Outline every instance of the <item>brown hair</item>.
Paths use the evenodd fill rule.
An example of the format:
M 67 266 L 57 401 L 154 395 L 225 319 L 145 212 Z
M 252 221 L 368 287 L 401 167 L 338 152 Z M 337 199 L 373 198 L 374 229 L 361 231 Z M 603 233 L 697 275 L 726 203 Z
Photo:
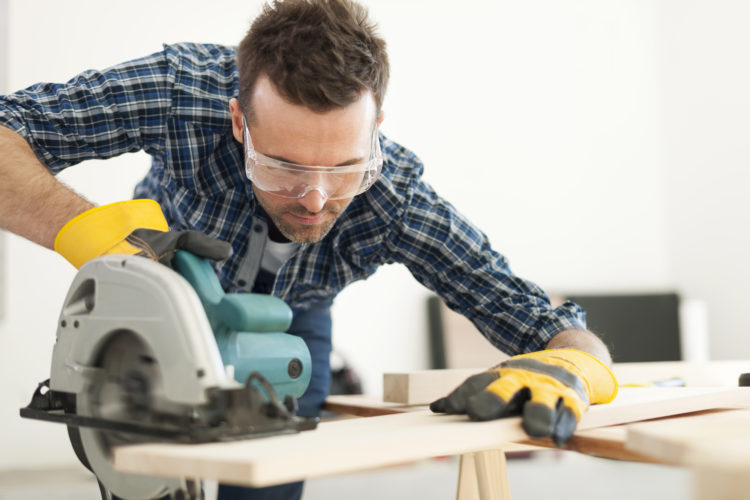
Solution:
M 384 40 L 377 35 L 375 25 L 370 22 L 367 11 L 364 7 L 350 0 L 274 0 L 265 5 L 262 12 L 253 22 L 247 34 L 238 46 L 237 57 L 239 76 L 239 100 L 249 119 L 253 120 L 250 100 L 255 83 L 262 74 L 267 75 L 280 94 L 291 103 L 303 105 L 317 113 L 348 105 L 356 101 L 366 88 L 373 93 L 378 111 L 381 109 L 389 77 L 389 65 Z

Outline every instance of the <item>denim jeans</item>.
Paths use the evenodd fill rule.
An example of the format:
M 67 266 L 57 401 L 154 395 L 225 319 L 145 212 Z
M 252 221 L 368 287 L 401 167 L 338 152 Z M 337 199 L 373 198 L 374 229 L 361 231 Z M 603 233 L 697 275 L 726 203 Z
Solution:
M 288 333 L 300 336 L 306 342 L 312 358 L 312 374 L 310 384 L 304 394 L 298 400 L 299 408 L 298 415 L 306 417 L 318 416 L 323 403 L 328 394 L 331 380 L 330 362 L 331 342 L 331 330 L 332 326 L 330 311 L 331 302 L 325 302 L 304 311 L 294 310 L 293 321 Z M 298 500 L 301 496 L 304 482 L 295 482 L 281 485 L 262 488 L 250 488 L 219 484 L 218 500 Z

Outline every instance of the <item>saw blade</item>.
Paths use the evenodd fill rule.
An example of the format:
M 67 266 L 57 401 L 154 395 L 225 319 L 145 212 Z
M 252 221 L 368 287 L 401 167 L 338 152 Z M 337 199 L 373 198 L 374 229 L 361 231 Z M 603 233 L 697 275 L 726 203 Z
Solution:
M 113 334 L 100 351 L 97 360 L 98 374 L 77 398 L 76 409 L 78 415 L 125 422 L 146 422 L 165 411 L 170 410 L 180 411 L 180 407 L 170 408 L 161 395 L 163 391 L 159 364 L 146 344 L 137 334 L 127 331 L 121 331 Z M 133 499 L 142 499 L 158 498 L 183 487 L 182 480 L 122 473 L 114 470 L 111 460 L 113 446 L 146 441 L 148 437 L 117 431 L 82 428 L 80 430 L 82 446 L 95 475 L 107 489 L 119 497 Z

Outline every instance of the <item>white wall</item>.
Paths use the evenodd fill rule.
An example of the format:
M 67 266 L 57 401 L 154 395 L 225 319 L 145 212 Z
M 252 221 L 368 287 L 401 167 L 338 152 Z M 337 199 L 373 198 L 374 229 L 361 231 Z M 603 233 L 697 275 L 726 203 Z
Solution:
M 573 3 L 550 0 L 469 0 L 462 2 L 403 0 L 369 0 L 370 8 L 389 44 L 393 76 L 385 106 L 384 132 L 418 153 L 426 164 L 426 179 L 488 233 L 493 244 L 509 258 L 514 270 L 551 290 L 609 291 L 665 289 L 678 285 L 697 298 L 708 293 L 698 272 L 709 275 L 708 268 L 681 264 L 695 257 L 685 239 L 700 241 L 701 261 L 728 269 L 743 262 L 741 253 L 712 247 L 705 234 L 686 235 L 695 199 L 674 188 L 687 179 L 682 164 L 696 161 L 689 188 L 713 187 L 706 220 L 725 215 L 712 209 L 724 201 L 726 183 L 714 173 L 726 177 L 746 150 L 734 127 L 748 122 L 725 120 L 733 102 L 748 104 L 738 85 L 728 88 L 706 78 L 699 90 L 722 92 L 726 107 L 714 111 L 707 102 L 699 119 L 711 118 L 711 126 L 685 124 L 692 118 L 678 113 L 691 95 L 667 92 L 693 67 L 669 60 L 686 45 L 693 51 L 695 27 L 716 2 L 692 2 L 699 12 L 687 17 L 680 1 L 662 3 L 643 0 L 581 0 Z M 104 3 L 92 0 L 26 2 L 9 0 L 9 90 L 41 80 L 66 80 L 84 68 L 101 67 L 158 50 L 161 43 L 187 40 L 233 43 L 240 39 L 261 3 L 257 0 Z M 0 323 L 0 468 L 55 464 L 73 460 L 61 427 L 20 420 L 17 408 L 25 404 L 36 382 L 47 377 L 58 309 L 74 273 L 59 256 L 14 237 L 7 237 L 9 313 Z M 367 393 L 379 393 L 381 372 L 427 367 L 427 341 L 424 322 L 424 292 L 402 267 L 391 266 L 346 290 L 337 301 L 334 313 L 334 344 L 362 373 Z M 138 154 L 77 167 L 64 174 L 65 180 L 100 203 L 125 198 L 148 165 L 148 158 Z M 724 331 L 739 331 L 739 317 L 730 317 L 724 328 L 715 331 L 714 355 L 748 357 L 750 349 L 726 350 Z M 715 49 L 728 50 L 740 65 L 748 38 L 735 20 L 735 44 L 713 42 Z M 712 160 L 710 168 L 699 168 L 698 157 L 710 162 L 716 145 L 721 146 L 722 172 Z M 739 2 L 721 4 L 725 16 L 747 10 Z M 706 38 L 722 33 L 722 16 L 707 28 Z M 707 54 L 700 61 L 716 72 L 725 68 Z M 719 279 L 742 285 L 742 276 L 724 273 Z M 705 145 L 701 139 L 706 127 L 717 140 Z M 685 23 L 672 25 L 675 15 Z M 691 153 L 682 153 L 687 140 Z M 729 143 L 723 132 L 734 134 Z
M 8 41 L 8 4 L 7 0 L 0 0 L 0 94 L 5 92 L 6 88 L 7 73 Z M 3 232 L 0 230 L 0 321 L 4 315 L 6 308 L 6 277 L 5 238 Z
M 575 2 L 537 1 L 476 1 L 463 4 L 435 2 L 404 2 L 394 10 L 391 3 L 372 2 L 390 47 L 394 73 L 386 106 L 385 131 L 418 153 L 426 163 L 426 176 L 440 192 L 486 231 L 494 245 L 508 257 L 514 270 L 551 290 L 580 291 L 664 289 L 671 285 L 664 225 L 660 152 L 661 118 L 652 6 L 650 2 L 592 0 Z M 338 299 L 336 312 L 337 346 L 359 366 L 378 367 L 366 373 L 366 390 L 379 393 L 379 371 L 428 366 L 422 292 L 403 268 L 383 269 L 374 278 L 353 286 Z
M 750 67 L 746 62 L 750 36 L 747 27 L 750 20 L 750 4 L 742 0 L 700 1 L 669 0 L 655 3 L 659 29 L 658 57 L 662 75 L 660 100 L 664 118 L 662 144 L 668 243 L 675 285 L 687 295 L 705 299 L 708 305 L 711 337 L 711 357 L 721 359 L 747 359 L 750 355 L 750 287 L 750 197 L 747 190 L 750 182 Z

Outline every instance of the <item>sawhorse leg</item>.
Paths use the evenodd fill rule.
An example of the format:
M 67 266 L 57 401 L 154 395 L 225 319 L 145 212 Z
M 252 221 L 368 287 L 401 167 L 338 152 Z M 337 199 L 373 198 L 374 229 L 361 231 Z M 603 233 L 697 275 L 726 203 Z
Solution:
M 505 453 L 500 448 L 461 455 L 460 460 L 457 500 L 510 500 L 510 494 Z

